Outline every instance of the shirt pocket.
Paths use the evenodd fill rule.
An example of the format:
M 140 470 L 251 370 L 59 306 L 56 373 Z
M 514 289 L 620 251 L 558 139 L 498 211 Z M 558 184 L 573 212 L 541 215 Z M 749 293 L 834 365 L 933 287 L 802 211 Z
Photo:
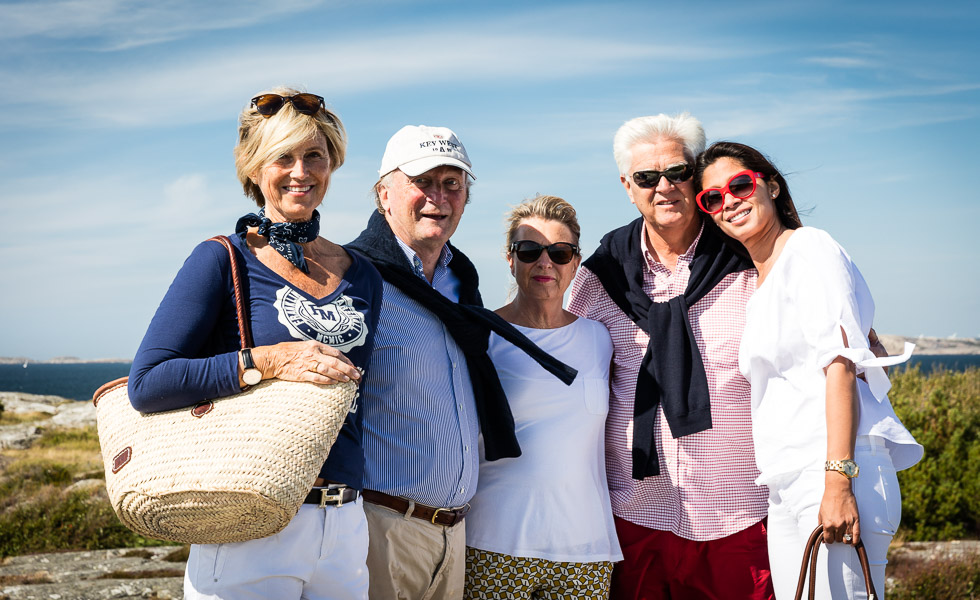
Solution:
M 591 414 L 604 416 L 608 413 L 609 403 L 609 384 L 607 380 L 602 378 L 584 378 L 583 392 L 584 402 L 587 412 Z

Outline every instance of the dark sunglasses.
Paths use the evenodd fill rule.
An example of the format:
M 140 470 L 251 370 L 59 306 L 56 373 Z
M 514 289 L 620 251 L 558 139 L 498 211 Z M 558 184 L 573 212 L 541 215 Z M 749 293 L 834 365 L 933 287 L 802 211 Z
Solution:
M 666 177 L 668 181 L 675 184 L 687 181 L 693 174 L 693 167 L 688 164 L 684 163 L 667 168 L 663 171 L 651 170 L 638 171 L 632 174 L 632 178 L 635 184 L 641 188 L 648 189 L 656 187 L 659 183 L 661 177 Z
M 743 170 L 733 175 L 723 188 L 708 188 L 697 194 L 696 199 L 699 206 L 706 214 L 717 214 L 722 210 L 726 193 L 731 194 L 734 198 L 741 199 L 749 198 L 755 191 L 757 186 L 756 178 L 765 178 L 764 174 L 750 170 Z
M 565 242 L 559 242 L 546 246 L 527 240 L 513 242 L 510 247 L 510 251 L 515 253 L 517 257 L 521 262 L 528 263 L 532 263 L 538 260 L 543 250 L 547 251 L 549 258 L 553 263 L 561 265 L 568 264 L 579 252 L 578 246 Z
M 307 93 L 302 93 L 291 96 L 283 96 L 276 94 L 265 94 L 252 98 L 251 105 L 261 115 L 266 118 L 276 114 L 287 102 L 291 103 L 294 109 L 301 114 L 310 115 L 315 115 L 321 108 L 325 108 L 324 98 L 318 95 Z

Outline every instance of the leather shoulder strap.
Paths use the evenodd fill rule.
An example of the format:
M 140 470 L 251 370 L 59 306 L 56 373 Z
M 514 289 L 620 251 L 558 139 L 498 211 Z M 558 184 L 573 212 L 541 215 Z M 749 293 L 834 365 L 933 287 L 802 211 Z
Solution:
M 223 235 L 219 235 L 211 238 L 207 241 L 215 241 L 221 243 L 228 252 L 235 297 L 237 316 L 239 327 L 241 349 L 253 347 L 253 343 L 243 289 L 238 258 L 234 248 L 229 238 Z

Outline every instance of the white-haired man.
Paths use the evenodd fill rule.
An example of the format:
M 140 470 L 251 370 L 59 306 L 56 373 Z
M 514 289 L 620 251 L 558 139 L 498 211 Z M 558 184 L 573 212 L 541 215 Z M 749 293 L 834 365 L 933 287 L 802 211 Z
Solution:
M 755 288 L 757 275 L 750 262 L 732 251 L 697 210 L 692 179 L 694 158 L 704 149 L 705 137 L 701 124 L 687 113 L 675 116 L 660 115 L 629 120 L 615 133 L 614 152 L 625 191 L 642 216 L 605 236 L 598 251 L 584 263 L 573 285 L 569 310 L 607 325 L 615 346 L 606 436 L 607 468 L 613 511 L 625 560 L 614 569 L 611 599 L 773 599 L 764 523 L 767 512 L 767 490 L 753 483 L 758 475 L 752 446 L 749 384 L 738 372 L 737 358 L 745 305 Z

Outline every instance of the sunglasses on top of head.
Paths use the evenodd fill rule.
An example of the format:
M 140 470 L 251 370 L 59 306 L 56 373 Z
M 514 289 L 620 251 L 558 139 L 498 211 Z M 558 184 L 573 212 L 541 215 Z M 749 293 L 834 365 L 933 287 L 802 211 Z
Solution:
M 284 96 L 277 94 L 265 94 L 257 96 L 251 99 L 251 107 L 254 107 L 259 114 L 266 118 L 276 114 L 288 101 L 296 111 L 305 115 L 315 115 L 321 108 L 325 108 L 324 98 L 318 95 L 310 93 L 300 93 L 290 96 Z
M 632 174 L 632 181 L 639 187 L 645 189 L 655 188 L 659 184 L 661 177 L 665 177 L 669 182 L 676 184 L 686 181 L 693 175 L 693 167 L 685 162 L 668 168 L 662 171 L 652 170 L 637 171 Z
M 707 188 L 696 195 L 696 200 L 701 210 L 708 214 L 714 215 L 720 212 L 724 205 L 725 193 L 729 194 L 738 199 L 745 199 L 749 197 L 755 192 L 757 185 L 757 178 L 765 178 L 765 174 L 748 169 L 734 174 L 722 188 Z
M 549 258 L 553 263 L 561 265 L 568 264 L 579 252 L 578 246 L 565 242 L 557 242 L 550 245 L 546 246 L 527 240 L 513 242 L 510 247 L 510 251 L 515 253 L 517 257 L 521 262 L 528 263 L 532 263 L 538 260 L 543 251 L 547 251 Z

